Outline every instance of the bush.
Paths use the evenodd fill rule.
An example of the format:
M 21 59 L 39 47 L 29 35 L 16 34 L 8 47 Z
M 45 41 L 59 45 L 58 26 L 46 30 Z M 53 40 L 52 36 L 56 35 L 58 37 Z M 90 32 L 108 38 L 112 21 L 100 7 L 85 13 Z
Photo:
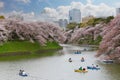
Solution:
M 5 19 L 5 17 L 4 16 L 0 16 L 0 19 Z
M 74 23 L 69 23 L 67 26 L 68 31 L 69 29 L 73 29 L 80 24 Z

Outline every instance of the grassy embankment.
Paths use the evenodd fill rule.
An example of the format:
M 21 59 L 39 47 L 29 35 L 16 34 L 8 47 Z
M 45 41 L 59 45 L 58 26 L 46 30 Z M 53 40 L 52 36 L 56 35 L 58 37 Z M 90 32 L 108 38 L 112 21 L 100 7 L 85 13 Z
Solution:
M 58 49 L 63 48 L 57 44 L 59 43 L 54 42 L 50 42 L 46 43 L 46 46 L 41 46 L 38 42 L 32 43 L 28 41 L 10 41 L 5 43 L 1 46 L 0 47 L 0 60 L 14 60 L 22 58 L 29 58 L 36 57 L 40 56 L 38 57 L 47 56 L 53 55 L 53 52 L 51 52 L 55 49 Z

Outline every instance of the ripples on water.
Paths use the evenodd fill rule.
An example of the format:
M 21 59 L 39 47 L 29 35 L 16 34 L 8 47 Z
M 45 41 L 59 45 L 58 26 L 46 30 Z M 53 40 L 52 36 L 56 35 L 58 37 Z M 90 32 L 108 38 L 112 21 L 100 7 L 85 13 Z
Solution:
M 103 64 L 96 61 L 97 60 L 94 56 L 94 53 L 95 55 L 96 51 L 85 51 L 81 53 L 83 54 L 74 54 L 74 51 L 77 50 L 82 50 L 86 47 L 73 46 L 69 45 L 64 45 L 64 46 L 63 50 L 57 52 L 56 55 L 52 56 L 39 58 L 33 59 L 28 59 L 16 61 L 12 61 L 0 62 L 0 80 L 120 80 L 120 76 L 119 78 L 120 72 L 120 65 L 116 64 Z M 74 69 L 78 69 L 81 66 L 85 67 L 87 66 L 91 66 L 93 64 L 98 64 L 101 69 L 102 70 L 95 71 L 97 70 L 88 70 L 88 73 L 80 73 L 74 72 Z M 27 77 L 22 77 L 18 75 L 19 69 L 23 69 L 27 72 L 29 76 Z M 71 63 L 68 62 L 68 58 L 72 57 L 73 62 Z M 80 62 L 81 57 L 83 57 L 85 58 L 85 62 Z

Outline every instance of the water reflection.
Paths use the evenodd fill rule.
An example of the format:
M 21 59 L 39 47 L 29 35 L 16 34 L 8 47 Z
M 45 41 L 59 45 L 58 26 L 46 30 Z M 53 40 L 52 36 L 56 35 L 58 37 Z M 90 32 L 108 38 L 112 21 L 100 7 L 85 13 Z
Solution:
M 82 50 L 85 48 L 83 47 L 68 45 L 64 45 L 64 48 L 62 50 L 54 51 L 55 54 L 50 56 L 41 57 L 35 58 L 24 59 L 15 61 L 12 61 L 0 62 L 0 79 L 3 80 L 120 80 L 119 74 L 120 76 L 120 69 L 119 71 L 120 65 L 116 64 L 103 64 L 97 61 L 95 60 L 98 60 L 94 57 L 94 53 L 95 55 L 96 51 L 83 51 L 82 54 L 74 54 L 74 50 Z M 97 71 L 98 70 L 88 70 L 88 73 L 80 73 L 74 72 L 74 69 L 78 69 L 81 66 L 85 67 L 89 65 L 89 66 L 93 64 L 98 64 L 101 69 Z M 18 75 L 19 69 L 23 69 L 30 75 L 27 77 L 22 77 Z M 85 58 L 85 62 L 82 63 L 81 61 L 81 57 L 83 57 Z M 69 63 L 68 60 L 71 56 L 73 62 Z
M 28 54 L 22 55 L 8 56 L 4 56 L 0 57 L 0 62 L 3 61 L 11 61 L 22 60 L 33 59 L 45 57 L 50 56 L 59 55 L 59 51 L 63 51 L 59 49 L 54 49 L 52 50 L 46 50 L 38 51 L 35 53 Z

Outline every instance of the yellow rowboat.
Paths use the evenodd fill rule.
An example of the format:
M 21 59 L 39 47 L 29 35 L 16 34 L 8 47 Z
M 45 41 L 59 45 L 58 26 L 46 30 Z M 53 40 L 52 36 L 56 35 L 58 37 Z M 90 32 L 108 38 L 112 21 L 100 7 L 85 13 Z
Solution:
M 83 73 L 89 72 L 85 70 L 86 71 L 82 70 L 74 70 L 74 72 L 78 72 Z

